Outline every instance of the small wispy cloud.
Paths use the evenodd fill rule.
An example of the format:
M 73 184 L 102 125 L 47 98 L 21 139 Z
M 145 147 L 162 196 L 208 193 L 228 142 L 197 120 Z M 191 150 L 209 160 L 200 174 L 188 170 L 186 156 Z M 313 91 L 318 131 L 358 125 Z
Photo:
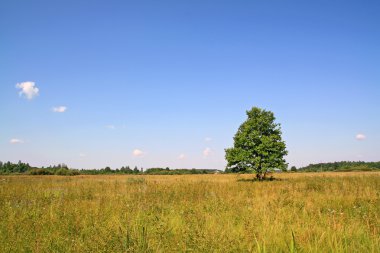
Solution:
M 22 96 L 24 95 L 26 98 L 30 100 L 37 96 L 39 93 L 39 89 L 35 86 L 35 82 L 28 81 L 26 82 L 17 83 L 16 85 L 16 88 L 20 89 L 19 95 Z
M 81 154 L 80 152 L 79 157 L 86 157 L 86 154 L 82 153 Z
M 212 138 L 211 137 L 207 137 L 206 136 L 205 141 L 208 142 L 212 141 Z
M 357 139 L 355 140 L 361 141 L 366 139 L 366 136 L 364 134 L 360 133 L 358 134 L 357 134 L 355 138 Z
M 65 106 L 59 106 L 57 107 L 53 107 L 52 110 L 54 112 L 62 113 L 66 111 L 67 109 L 67 107 Z
M 144 152 L 139 149 L 134 149 L 132 153 L 133 156 L 136 157 L 140 157 L 144 155 Z
M 113 130 L 116 128 L 114 125 L 106 125 L 106 128 Z
M 186 155 L 184 154 L 180 154 L 178 157 L 179 160 L 182 160 L 186 158 Z
M 9 143 L 12 144 L 19 144 L 24 143 L 24 141 L 20 139 L 14 138 L 10 140 Z
M 206 157 L 210 156 L 212 152 L 211 148 L 208 147 L 204 149 L 203 152 L 203 156 Z

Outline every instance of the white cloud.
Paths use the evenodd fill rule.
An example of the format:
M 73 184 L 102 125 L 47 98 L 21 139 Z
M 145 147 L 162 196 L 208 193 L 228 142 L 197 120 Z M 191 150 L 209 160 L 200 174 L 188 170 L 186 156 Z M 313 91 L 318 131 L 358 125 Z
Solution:
M 208 147 L 204 149 L 203 154 L 204 157 L 208 157 L 212 152 L 212 150 Z
M 65 106 L 61 106 L 57 107 L 53 107 L 52 110 L 53 112 L 57 112 L 62 113 L 66 111 L 67 109 L 67 107 Z
M 39 89 L 35 86 L 35 82 L 27 81 L 29 82 L 24 82 L 18 83 L 16 84 L 16 88 L 21 89 L 19 93 L 20 96 L 25 95 L 27 99 L 31 100 L 32 99 L 39 94 Z
M 10 140 L 9 143 L 14 144 L 19 144 L 24 143 L 24 141 L 19 139 L 14 138 Z
M 186 155 L 184 154 L 180 154 L 178 157 L 179 160 L 182 160 L 186 158 Z
M 79 156 L 82 157 L 86 157 L 86 154 L 82 153 L 80 153 Z
M 212 141 L 212 138 L 211 137 L 207 137 L 206 136 L 205 141 L 208 142 Z
M 114 125 L 108 125 L 105 127 L 112 130 L 116 128 Z
M 140 157 L 144 155 L 144 152 L 138 149 L 134 149 L 132 153 L 132 155 L 136 157 Z
M 364 134 L 358 133 L 360 134 L 357 134 L 355 138 L 357 138 L 355 139 L 361 141 L 366 139 L 366 136 Z

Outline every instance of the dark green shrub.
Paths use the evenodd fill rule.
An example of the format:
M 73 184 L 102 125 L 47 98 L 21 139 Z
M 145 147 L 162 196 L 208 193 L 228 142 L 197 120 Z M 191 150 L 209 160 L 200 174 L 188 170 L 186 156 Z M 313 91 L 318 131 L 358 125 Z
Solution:
M 72 170 L 64 168 L 62 168 L 58 169 L 55 173 L 55 175 L 68 176 L 73 176 L 78 175 L 80 174 L 78 170 Z
M 44 169 L 31 169 L 30 171 L 29 169 L 29 174 L 32 175 L 52 175 L 53 173 L 48 170 Z

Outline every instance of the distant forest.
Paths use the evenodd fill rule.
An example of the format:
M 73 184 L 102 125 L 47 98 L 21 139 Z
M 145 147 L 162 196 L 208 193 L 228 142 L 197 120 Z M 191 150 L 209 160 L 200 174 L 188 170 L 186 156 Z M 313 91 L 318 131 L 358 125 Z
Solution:
M 145 170 L 136 166 L 132 170 L 132 168 L 128 166 L 124 166 L 119 169 L 111 169 L 110 167 L 106 167 L 101 169 L 83 169 L 79 170 L 75 169 L 71 169 L 65 164 L 60 164 L 52 166 L 39 168 L 30 166 L 28 163 L 24 163 L 20 161 L 18 163 L 14 163 L 8 162 L 4 163 L 0 161 L 0 175 L 15 174 L 43 175 L 65 175 L 69 176 L 80 175 L 91 175 L 114 174 L 132 174 L 139 175 L 137 174 L 166 175 L 195 174 L 213 174 L 222 172 L 222 171 L 210 169 L 171 169 L 167 167 L 165 168 L 150 168 Z
M 171 175 L 194 174 L 210 174 L 223 173 L 223 171 L 210 169 L 171 169 L 167 167 L 165 168 L 150 168 L 145 170 L 136 166 L 133 169 L 128 166 L 124 166 L 119 169 L 111 169 L 109 166 L 101 169 L 83 169 L 79 170 L 75 169 L 71 169 L 65 164 L 60 164 L 52 166 L 39 168 L 30 166 L 28 163 L 24 163 L 20 161 L 17 163 L 6 162 L 4 163 L 0 161 L 0 175 L 15 174 L 44 175 L 67 175 L 65 176 L 84 175 L 121 174 L 142 175 L 142 174 L 149 175 Z M 295 172 L 295 171 L 302 172 L 323 172 L 330 171 L 334 172 L 355 171 L 365 171 L 380 170 L 380 162 L 366 162 L 360 161 L 356 162 L 346 161 L 341 162 L 325 163 L 311 164 L 305 167 L 302 167 L 297 169 L 293 166 L 290 171 Z M 226 171 L 226 173 L 231 173 L 230 171 Z
M 343 161 L 341 162 L 321 163 L 315 164 L 311 164 L 305 167 L 300 168 L 296 171 L 305 172 L 313 172 L 334 171 L 338 172 L 351 171 L 365 171 L 380 170 L 380 162 L 367 162 L 359 161 L 355 162 L 351 161 Z

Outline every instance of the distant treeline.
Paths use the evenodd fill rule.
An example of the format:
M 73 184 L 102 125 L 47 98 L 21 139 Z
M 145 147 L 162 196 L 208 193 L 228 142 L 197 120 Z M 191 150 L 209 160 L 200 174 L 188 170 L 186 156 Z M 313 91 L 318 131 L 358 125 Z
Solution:
M 60 164 L 52 166 L 39 168 L 30 166 L 28 163 L 24 163 L 20 161 L 17 163 L 12 163 L 8 161 L 8 162 L 4 163 L 0 161 L 0 174 L 19 174 L 42 175 L 78 175 L 80 174 L 79 170 L 71 169 L 70 170 L 66 164 Z
M 321 163 L 315 164 L 311 164 L 305 167 L 300 168 L 296 171 L 311 172 L 333 171 L 339 172 L 350 171 L 365 171 L 380 170 L 380 162 L 370 162 L 356 161 L 358 162 L 350 161 L 341 161 L 343 162 Z
M 162 175 L 171 175 L 192 174 L 212 174 L 221 172 L 217 170 L 205 169 L 171 169 L 167 167 L 165 168 L 149 168 L 145 170 L 142 168 L 135 167 L 132 169 L 128 166 L 124 167 L 124 166 L 119 169 L 114 169 L 114 170 L 109 167 L 108 167 L 101 169 L 84 169 L 80 170 L 81 175 L 82 174 L 92 175 L 105 174 L 139 174 Z
M 0 161 L 0 174 L 19 174 L 42 175 L 70 175 L 68 176 L 77 175 L 91 175 L 114 174 L 139 174 L 162 175 L 171 175 L 194 174 L 211 174 L 223 172 L 218 170 L 204 169 L 171 169 L 167 167 L 165 168 L 150 168 L 145 170 L 136 166 L 132 169 L 128 166 L 124 166 L 119 169 L 111 169 L 110 167 L 106 167 L 101 169 L 83 169 L 79 170 L 75 169 L 71 169 L 65 164 L 60 164 L 52 166 L 39 168 L 30 166 L 28 163 L 24 163 L 20 161 L 18 163 L 14 163 L 8 162 L 4 163 Z
M 30 166 L 28 163 L 24 163 L 20 161 L 17 163 L 8 162 L 4 163 L 0 161 L 0 174 L 19 174 L 42 175 L 66 175 L 70 176 L 77 175 L 90 175 L 123 174 L 168 175 L 199 174 L 231 173 L 234 173 L 231 171 L 226 171 L 224 172 L 219 170 L 205 169 L 171 169 L 167 167 L 165 168 L 150 168 L 145 170 L 136 166 L 133 169 L 128 166 L 124 166 L 119 169 L 111 169 L 109 166 L 101 169 L 83 169 L 79 170 L 75 169 L 71 169 L 65 164 L 60 164 L 52 166 L 39 168 Z M 334 171 L 338 172 L 351 171 L 365 171 L 380 170 L 380 162 L 366 162 L 360 161 L 356 162 L 346 161 L 340 162 L 324 163 L 312 164 L 297 169 L 293 166 L 290 171 L 309 172 L 315 172 Z

